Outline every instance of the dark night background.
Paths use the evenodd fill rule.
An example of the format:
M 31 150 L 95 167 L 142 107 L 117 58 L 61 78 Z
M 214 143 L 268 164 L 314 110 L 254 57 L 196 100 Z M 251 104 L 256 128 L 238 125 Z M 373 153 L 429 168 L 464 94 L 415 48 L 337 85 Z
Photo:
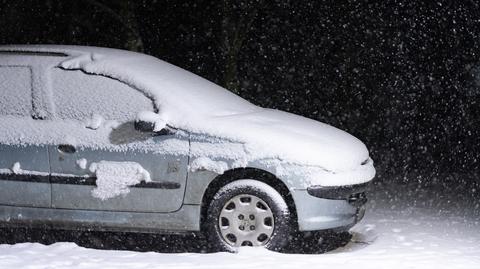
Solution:
M 0 43 L 39 43 L 93 45 L 141 51 L 177 65 L 223 86 L 258 105 L 288 111 L 325 122 L 352 133 L 366 143 L 376 164 L 378 181 L 392 181 L 430 186 L 442 184 L 475 186 L 470 191 L 475 192 L 479 185 L 480 139 L 480 5 L 477 1 L 302 1 L 293 0 L 275 1 L 258 0 L 230 1 L 114 1 L 96 0 L 56 1 L 0 0 Z

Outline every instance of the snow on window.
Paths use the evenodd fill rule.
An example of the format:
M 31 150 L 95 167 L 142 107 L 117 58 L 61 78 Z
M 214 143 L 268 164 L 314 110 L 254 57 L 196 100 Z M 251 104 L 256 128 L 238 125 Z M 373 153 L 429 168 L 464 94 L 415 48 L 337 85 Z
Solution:
M 93 196 L 102 200 L 106 200 L 120 195 L 124 195 L 130 192 L 129 186 L 133 186 L 142 182 L 147 182 L 151 181 L 149 172 L 146 170 L 139 164 L 135 162 L 123 162 L 101 161 L 100 162 L 91 164 L 89 168 L 91 172 L 95 174 L 97 178 L 96 183 L 97 187 L 92 192 Z
M 27 67 L 0 66 L 0 115 L 30 116 L 31 116 L 32 106 L 31 70 Z
M 52 87 L 54 103 L 55 103 L 57 116 L 62 119 L 91 120 L 93 115 L 97 115 L 95 122 L 92 122 L 93 126 L 97 123 L 100 116 L 108 120 L 117 120 L 121 121 L 134 120 L 138 112 L 143 111 L 154 111 L 153 102 L 141 92 L 121 82 L 106 77 L 86 74 L 81 71 L 68 71 L 55 68 L 52 71 L 53 80 Z

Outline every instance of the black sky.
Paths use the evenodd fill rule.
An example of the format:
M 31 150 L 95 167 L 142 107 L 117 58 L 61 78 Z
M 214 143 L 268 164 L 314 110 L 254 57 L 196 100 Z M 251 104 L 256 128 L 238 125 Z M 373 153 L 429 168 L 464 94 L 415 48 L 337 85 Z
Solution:
M 429 183 L 450 182 L 479 182 L 480 141 L 480 5 L 475 1 L 267 1 L 257 0 L 235 1 L 115 1 L 93 0 L 66 1 L 0 0 L 0 43 L 40 43 L 89 45 L 121 48 L 142 51 L 168 61 L 224 86 L 256 104 L 288 111 L 323 121 L 350 132 L 366 143 L 375 161 L 380 180 L 421 181 Z

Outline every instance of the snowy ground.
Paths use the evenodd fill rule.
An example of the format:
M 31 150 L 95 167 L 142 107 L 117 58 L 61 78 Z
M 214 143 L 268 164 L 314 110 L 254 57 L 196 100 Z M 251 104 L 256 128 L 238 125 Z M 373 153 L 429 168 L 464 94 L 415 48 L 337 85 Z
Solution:
M 458 195 L 462 191 L 456 190 L 457 194 L 449 192 L 444 189 L 429 189 L 415 190 L 405 184 L 393 186 L 376 186 L 368 212 L 364 220 L 351 230 L 353 235 L 349 243 L 345 246 L 323 254 L 281 254 L 253 248 L 243 248 L 238 254 L 220 253 L 209 254 L 193 253 L 164 253 L 90 249 L 77 246 L 73 243 L 57 243 L 50 245 L 35 243 L 6 244 L 0 245 L 0 268 L 53 268 L 167 268 L 171 269 L 180 268 L 299 268 L 303 267 L 326 268 L 366 268 L 370 269 L 381 268 L 476 268 L 480 268 L 480 212 L 478 195 Z

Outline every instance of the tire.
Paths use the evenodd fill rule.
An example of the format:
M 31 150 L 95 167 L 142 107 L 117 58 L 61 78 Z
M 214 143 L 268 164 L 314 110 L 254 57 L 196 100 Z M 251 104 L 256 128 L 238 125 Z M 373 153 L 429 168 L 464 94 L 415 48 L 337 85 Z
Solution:
M 209 205 L 205 225 L 206 235 L 209 241 L 209 248 L 213 251 L 221 251 L 236 252 L 240 246 L 250 245 L 251 246 L 259 246 L 276 251 L 280 250 L 287 244 L 292 229 L 291 214 L 285 201 L 281 195 L 272 187 L 262 182 L 248 179 L 242 179 L 228 184 L 221 188 L 215 195 Z

